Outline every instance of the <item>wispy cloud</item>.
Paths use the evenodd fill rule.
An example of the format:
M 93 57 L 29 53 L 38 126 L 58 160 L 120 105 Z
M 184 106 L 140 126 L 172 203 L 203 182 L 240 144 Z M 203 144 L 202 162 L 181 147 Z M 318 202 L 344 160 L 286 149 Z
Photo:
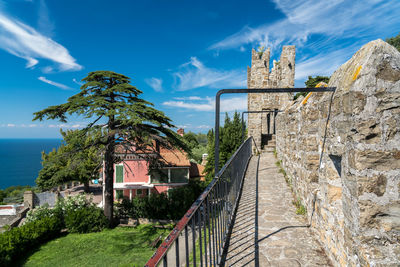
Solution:
M 84 83 L 80 81 L 76 80 L 78 79 L 73 78 L 72 81 L 76 84 L 80 86 L 82 86 Z
M 31 68 L 38 64 L 39 60 L 37 59 L 44 59 L 49 60 L 56 64 L 58 70 L 63 71 L 73 71 L 82 69 L 82 66 L 78 64 L 74 58 L 72 57 L 67 49 L 58 43 L 40 33 L 33 28 L 13 18 L 12 18 L 0 11 L 0 48 L 16 56 L 27 60 L 26 67 Z
M 397 12 L 400 8 L 400 0 L 356 0 L 352 1 L 334 0 L 301 0 L 297 1 L 285 0 L 274 0 L 277 8 L 285 15 L 284 19 L 254 27 L 245 26 L 239 31 L 210 46 L 211 50 L 237 49 L 242 50 L 244 46 L 254 46 L 262 45 L 270 47 L 276 52 L 284 44 L 296 45 L 300 55 L 297 60 L 296 67 L 296 79 L 316 74 L 329 74 L 341 64 L 345 62 L 361 45 L 373 39 L 382 38 L 396 34 L 393 30 L 400 27 L 400 17 Z M 315 57 L 309 58 L 310 53 Z
M 206 100 L 206 98 L 202 98 L 198 96 L 190 96 L 186 97 L 175 97 L 172 99 L 179 100 Z
M 199 99 L 186 101 L 184 100 L 176 100 L 166 101 L 162 103 L 165 106 L 176 108 L 180 108 L 187 109 L 194 111 L 215 111 L 215 99 L 210 97 L 206 97 Z M 220 103 L 221 107 L 221 112 L 228 112 L 238 110 L 236 111 L 247 110 L 247 96 L 242 97 L 222 98 Z
M 149 79 L 145 79 L 145 82 L 157 92 L 162 92 L 163 90 L 162 85 L 162 81 L 163 83 L 162 79 L 157 78 L 153 77 Z
M 60 124 L 47 124 L 49 125 L 43 124 L 19 124 L 9 123 L 7 124 L 1 124 L 0 127 L 17 128 L 34 128 L 38 127 L 45 128 L 55 128 L 72 129 L 83 128 L 87 126 L 88 125 L 84 123 L 80 123 Z
M 190 61 L 180 66 L 180 71 L 173 73 L 176 80 L 176 84 L 175 86 L 178 91 L 183 91 L 190 90 L 195 88 L 208 87 L 214 88 L 229 87 L 244 87 L 246 84 L 246 75 L 245 71 L 241 70 L 229 70 L 229 71 L 210 68 L 206 66 L 199 60 L 195 57 L 191 57 Z
M 73 89 L 63 84 L 49 80 L 42 76 L 41 76 L 37 78 L 39 79 L 39 80 L 46 83 L 59 88 L 65 90 L 69 90 Z
M 319 1 L 321 0 L 302 0 L 298 1 L 282 0 L 274 0 L 277 7 L 285 14 L 285 18 L 271 24 L 269 23 L 254 28 L 246 26 L 238 32 L 212 45 L 209 49 L 224 49 L 239 48 L 243 45 L 248 44 L 260 44 L 273 47 L 285 43 L 295 44 L 300 46 L 307 42 L 312 35 L 317 34 L 321 34 L 332 40 L 332 37 L 341 39 L 353 37 L 366 37 L 375 35 L 383 32 L 390 33 L 388 26 L 392 27 L 400 23 L 400 18 L 397 11 L 400 9 L 400 2 L 396 0 L 357 0 L 353 1 L 333 0 Z
M 51 21 L 48 8 L 46 3 L 45 0 L 40 0 L 39 2 L 38 17 L 39 15 L 38 24 L 38 28 L 41 33 L 46 35 L 49 36 L 53 36 L 55 27 L 53 22 Z

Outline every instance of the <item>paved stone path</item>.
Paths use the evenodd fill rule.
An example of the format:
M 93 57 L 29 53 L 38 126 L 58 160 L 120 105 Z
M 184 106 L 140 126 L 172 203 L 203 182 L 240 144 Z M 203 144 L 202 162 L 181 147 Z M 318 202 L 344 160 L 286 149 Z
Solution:
M 246 175 L 242 193 L 226 259 L 226 266 L 255 266 L 258 260 L 260 266 L 282 266 L 286 267 L 297 266 L 331 266 L 318 242 L 314 239 L 307 225 L 306 219 L 301 215 L 296 215 L 296 209 L 292 203 L 293 199 L 292 193 L 275 164 L 276 160 L 272 153 L 264 152 L 260 157 L 257 189 L 256 172 L 258 157 L 254 156 L 251 160 Z M 256 217 L 257 206 L 258 216 Z

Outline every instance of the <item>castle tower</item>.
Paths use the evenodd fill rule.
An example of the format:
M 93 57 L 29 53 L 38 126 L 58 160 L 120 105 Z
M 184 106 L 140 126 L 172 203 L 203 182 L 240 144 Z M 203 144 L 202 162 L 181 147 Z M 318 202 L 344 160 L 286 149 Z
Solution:
M 248 76 L 247 78 L 248 88 L 294 88 L 295 66 L 295 46 L 284 46 L 280 57 L 280 61 L 273 61 L 273 66 L 271 72 L 269 67 L 270 57 L 270 48 L 263 52 L 258 52 L 252 49 L 252 57 L 251 68 L 248 66 Z M 270 139 L 274 132 L 274 120 L 275 114 L 261 113 L 248 113 L 248 136 L 253 136 L 258 147 L 260 147 L 265 144 L 264 139 Z M 269 110 L 273 111 L 282 109 L 287 103 L 293 99 L 293 95 L 288 93 L 262 93 L 258 94 L 248 94 L 248 111 L 254 111 Z

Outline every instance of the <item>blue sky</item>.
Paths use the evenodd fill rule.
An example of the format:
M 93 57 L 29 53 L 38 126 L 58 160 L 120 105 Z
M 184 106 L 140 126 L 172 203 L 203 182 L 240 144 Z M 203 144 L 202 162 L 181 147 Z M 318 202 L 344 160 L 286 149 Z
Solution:
M 80 81 L 89 72 L 97 70 L 110 70 L 124 74 L 132 78 L 132 84 L 144 92 L 142 96 L 173 119 L 175 125 L 196 132 L 205 132 L 214 125 L 214 97 L 219 88 L 246 88 L 246 70 L 251 58 L 251 49 L 263 45 L 272 49 L 272 59 L 278 59 L 282 45 L 296 45 L 296 86 L 301 87 L 308 75 L 329 75 L 364 44 L 378 38 L 384 39 L 398 34 L 400 30 L 400 0 L 362 0 L 345 1 L 331 0 L 317 1 L 313 0 L 233 1 L 139 1 L 120 0 L 114 1 L 92 0 L 0 0 L 0 54 L 1 74 L 0 93 L 0 138 L 59 138 L 59 128 L 81 128 L 88 122 L 78 117 L 71 117 L 66 125 L 56 121 L 32 122 L 32 113 L 53 105 L 64 103 L 68 97 L 79 92 Z M 246 96 L 223 96 L 223 111 L 246 110 Z

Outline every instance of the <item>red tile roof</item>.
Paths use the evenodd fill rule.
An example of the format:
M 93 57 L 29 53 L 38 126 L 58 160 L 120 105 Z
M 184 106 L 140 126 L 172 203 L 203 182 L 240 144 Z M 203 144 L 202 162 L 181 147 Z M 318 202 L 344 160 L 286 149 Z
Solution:
M 159 149 L 159 154 L 163 163 L 168 166 L 185 167 L 190 167 L 191 165 L 186 153 L 177 149 L 168 150 L 167 148 L 161 147 Z M 155 154 L 156 150 L 149 147 L 146 151 L 141 150 L 137 150 L 134 146 L 130 146 L 128 150 L 127 147 L 121 145 L 117 145 L 115 148 L 115 153 L 119 154 L 123 154 L 130 155 L 138 153 L 141 154 L 146 153 L 151 154 Z
M 190 172 L 190 178 L 195 178 L 199 177 L 201 178 L 205 177 L 204 171 L 205 167 L 199 164 L 192 162 L 191 161 Z

